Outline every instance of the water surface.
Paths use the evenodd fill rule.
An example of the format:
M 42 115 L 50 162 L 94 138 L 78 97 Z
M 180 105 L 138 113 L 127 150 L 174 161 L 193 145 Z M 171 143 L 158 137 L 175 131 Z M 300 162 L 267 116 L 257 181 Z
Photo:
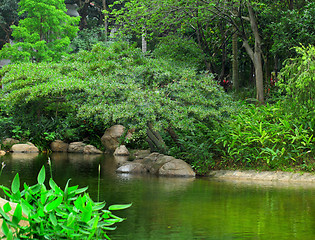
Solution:
M 207 178 L 172 178 L 148 176 L 137 176 L 115 173 L 117 162 L 113 157 L 75 154 L 51 154 L 54 179 L 62 188 L 70 177 L 72 185 L 89 186 L 89 193 L 95 201 L 98 197 L 98 166 L 101 166 L 100 192 L 99 197 L 101 201 L 106 201 L 108 205 L 114 204 L 133 203 L 131 208 L 115 213 L 119 216 L 128 218 L 123 222 L 117 225 L 117 230 L 108 233 L 112 240 L 148 240 L 231 239 L 304 239 L 315 239 L 315 184 L 292 184 L 277 182 L 259 182 L 219 181 Z M 0 178 L 0 183 L 9 187 L 15 174 L 19 172 L 21 180 L 34 185 L 38 173 L 43 164 L 47 166 L 47 156 L 43 155 L 21 154 L 10 154 L 0 158 L 6 165 Z

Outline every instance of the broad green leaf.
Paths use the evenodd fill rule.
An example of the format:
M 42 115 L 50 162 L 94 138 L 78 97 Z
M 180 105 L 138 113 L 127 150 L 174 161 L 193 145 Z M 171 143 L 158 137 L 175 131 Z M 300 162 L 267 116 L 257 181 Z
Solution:
M 105 202 L 101 202 L 99 203 L 95 203 L 92 208 L 94 210 L 92 211 L 97 211 L 103 209 L 105 206 L 106 205 Z
M 11 190 L 13 194 L 15 194 L 19 191 L 20 185 L 20 183 L 19 174 L 17 173 L 14 178 L 11 186 Z
M 10 229 L 9 229 L 7 224 L 5 220 L 3 220 L 2 227 L 2 231 L 6 237 L 7 236 L 8 236 Z
M 49 183 L 49 184 L 52 190 L 53 189 L 56 193 L 56 194 L 60 194 L 63 193 L 63 192 L 54 181 L 52 178 L 50 178 Z
M 82 198 L 80 195 L 74 202 L 75 207 L 79 210 L 82 211 L 83 211 L 84 206 L 83 203 Z
M 84 192 L 89 188 L 87 187 L 83 187 L 85 188 L 81 188 L 76 190 L 75 191 L 76 196 L 78 194 L 80 194 Z
M 20 204 L 17 204 L 17 205 L 12 218 L 12 222 L 17 225 L 21 220 L 22 218 L 22 208 Z
M 108 207 L 110 208 L 107 208 L 111 211 L 112 210 L 120 210 L 128 208 L 133 205 L 131 204 L 126 204 L 122 205 L 112 205 Z
M 45 206 L 45 211 L 48 212 L 49 212 L 55 209 L 62 203 L 63 199 L 62 195 L 61 197 L 60 195 L 58 198 L 53 201 L 49 203 Z
M 52 222 L 53 226 L 57 226 L 58 222 L 57 223 L 57 219 L 54 213 L 52 212 L 50 212 L 49 217 L 50 221 Z
M 1 207 L 0 208 L 0 213 L 1 217 L 9 221 L 10 221 L 10 217 L 3 211 Z
M 68 227 L 72 226 L 75 220 L 75 215 L 74 217 L 73 213 L 70 213 L 67 219 L 67 225 Z
M 92 215 L 92 203 L 90 202 L 89 201 L 84 209 L 83 209 L 81 217 L 81 221 L 85 222 L 86 223 L 91 219 Z
M 45 179 L 45 167 L 43 166 L 40 171 L 37 178 L 39 184 L 42 185 L 44 183 Z
M 12 208 L 11 207 L 10 203 L 8 202 L 4 204 L 3 209 L 7 214 L 9 211 L 11 211 Z
M 33 206 L 28 203 L 28 202 L 23 199 L 22 198 L 21 208 L 22 206 L 22 210 L 28 217 L 31 212 L 33 208 Z
M 99 216 L 97 216 L 94 220 L 93 222 L 92 231 L 89 236 L 88 239 L 91 239 L 94 235 L 97 229 L 97 227 L 99 220 Z

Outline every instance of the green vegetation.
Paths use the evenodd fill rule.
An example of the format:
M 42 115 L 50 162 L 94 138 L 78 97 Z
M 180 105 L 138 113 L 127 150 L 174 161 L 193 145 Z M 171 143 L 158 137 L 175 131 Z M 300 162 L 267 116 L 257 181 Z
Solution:
M 135 133 L 132 140 L 121 140 L 131 148 L 147 148 L 146 131 L 149 125 L 160 133 L 167 147 L 163 150 L 190 163 L 199 174 L 205 174 L 212 168 L 300 169 L 309 171 L 314 168 L 314 63 L 315 49 L 310 43 L 314 42 L 314 3 L 307 1 L 216 1 L 159 1 L 155 0 L 105 1 L 98 0 L 91 3 L 73 0 L 66 3 L 78 3 L 81 18 L 79 35 L 74 39 L 77 29 L 73 25 L 79 21 L 65 16 L 64 1 L 54 1 L 42 8 L 35 14 L 31 0 L 20 1 L 20 20 L 17 26 L 12 26 L 14 40 L 24 39 L 15 45 L 2 48 L 0 55 L 12 57 L 18 62 L 2 69 L 0 75 L 3 88 L 0 93 L 0 136 L 32 141 L 43 150 L 48 149 L 51 142 L 56 139 L 67 141 L 85 140 L 101 148 L 100 138 L 106 129 L 114 124 L 122 124 Z M 227 80 L 233 80 L 235 88 L 233 92 L 225 85 L 226 94 L 220 86 L 225 84 Z M 46 24 L 39 24 L 39 19 L 47 17 L 47 10 L 52 21 Z M 13 8 L 15 1 L 9 0 L 3 7 Z M 0 19 L 8 25 L 8 15 L 2 14 Z M 67 55 L 72 37 L 73 54 Z M 142 52 L 136 45 L 141 42 Z M 127 43 L 117 39 L 128 39 Z M 61 12 L 60 18 L 54 18 Z M 256 99 L 252 98 L 256 91 Z
M 11 127 L 11 133 L 17 128 L 21 130 L 20 134 L 21 138 L 29 138 L 23 130 L 27 130 L 33 142 L 44 147 L 48 146 L 44 133 L 53 137 L 49 141 L 58 138 L 69 141 L 86 137 L 96 140 L 104 133 L 104 129 L 116 123 L 121 123 L 130 129 L 135 128 L 138 133 L 135 138 L 143 136 L 148 122 L 152 122 L 158 130 L 172 128 L 185 131 L 194 131 L 195 123 L 199 123 L 214 126 L 228 116 L 232 110 L 230 97 L 226 96 L 213 80 L 212 76 L 207 76 L 165 60 L 145 57 L 138 49 L 122 42 L 117 42 L 108 46 L 96 45 L 91 52 L 84 51 L 68 56 L 63 63 L 22 63 L 8 66 L 3 69 L 1 74 L 4 86 L 1 101 L 3 110 L 14 123 Z
M 106 231 L 115 229 L 114 224 L 125 220 L 114 215 L 111 211 L 125 209 L 131 206 L 131 204 L 125 205 L 110 205 L 106 211 L 104 202 L 94 202 L 86 192 L 87 188 L 78 188 L 78 186 L 69 186 L 69 180 L 63 191 L 50 177 L 49 181 L 49 190 L 45 185 L 45 169 L 43 166 L 37 177 L 38 183 L 30 187 L 24 182 L 24 189 L 20 192 L 20 183 L 19 174 L 16 175 L 12 182 L 11 189 L 3 186 L 0 187 L 4 192 L 10 201 L 17 204 L 13 214 L 8 213 L 12 210 L 9 202 L 4 205 L 0 210 L 0 215 L 3 220 L 2 229 L 5 238 L 9 240 L 14 239 L 90 239 L 94 238 L 99 239 L 110 239 L 107 234 Z M 28 224 L 20 224 L 23 220 Z
M 19 3 L 19 10 L 18 14 L 21 16 L 24 15 L 23 19 L 20 20 L 17 26 L 14 25 L 10 27 L 13 29 L 12 34 L 16 42 L 14 45 L 9 43 L 5 45 L 0 53 L 0 58 L 8 58 L 15 62 L 18 61 L 43 61 L 60 60 L 63 55 L 70 50 L 69 46 L 72 38 L 74 38 L 79 29 L 75 26 L 78 22 L 80 18 L 72 18 L 66 14 L 66 6 L 63 0 L 54 0 L 49 2 L 41 0 L 21 0 Z

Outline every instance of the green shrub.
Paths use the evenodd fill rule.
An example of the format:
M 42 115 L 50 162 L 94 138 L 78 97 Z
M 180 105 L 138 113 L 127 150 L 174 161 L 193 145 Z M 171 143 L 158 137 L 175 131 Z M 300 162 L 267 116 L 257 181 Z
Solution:
M 311 109 L 309 110 L 314 110 L 315 102 L 315 46 L 310 45 L 307 47 L 302 46 L 295 48 L 298 56 L 294 58 L 286 60 L 285 66 L 281 71 L 280 76 L 280 80 L 278 84 L 281 89 L 285 91 L 286 95 L 290 101 L 294 100 L 298 108 L 302 105 Z
M 154 50 L 153 53 L 154 57 L 162 58 L 174 61 L 190 68 L 195 68 L 200 70 L 204 69 L 204 64 L 205 56 L 201 49 L 198 46 L 194 40 L 175 35 L 169 35 L 169 36 L 162 38 L 160 42 Z
M 216 141 L 222 152 L 222 160 L 221 165 L 225 166 L 242 167 L 260 167 L 266 169 L 277 169 L 300 166 L 306 159 L 312 159 L 314 155 L 314 140 L 313 130 L 301 123 L 301 119 L 284 110 L 283 103 L 279 102 L 278 104 L 272 105 L 260 106 L 248 105 L 244 106 L 244 110 L 237 115 L 233 116 L 233 120 L 228 122 L 221 135 Z
M 71 42 L 71 46 L 76 52 L 80 50 L 84 50 L 91 51 L 94 45 L 103 41 L 105 39 L 102 39 L 102 29 L 100 28 L 95 28 L 97 27 L 93 28 L 84 29 L 78 32 L 78 34 Z
M 112 210 L 120 210 L 130 207 L 130 204 L 126 205 L 110 205 L 106 211 L 104 202 L 94 202 L 86 192 L 87 188 L 78 188 L 78 186 L 69 186 L 69 179 L 63 191 L 50 177 L 49 182 L 50 189 L 45 186 L 45 169 L 43 166 L 37 177 L 38 183 L 30 187 L 24 183 L 24 189 L 20 192 L 20 185 L 19 174 L 16 175 L 12 183 L 11 189 L 3 186 L 0 187 L 12 203 L 17 203 L 15 210 L 10 218 L 11 205 L 7 202 L 0 210 L 0 215 L 3 220 L 2 229 L 6 239 L 86 239 L 90 239 L 94 238 L 99 239 L 110 239 L 105 231 L 116 229 L 111 226 L 125 219 L 116 216 L 111 213 Z M 20 226 L 21 219 L 27 222 L 27 226 Z
M 70 141 L 93 136 L 93 141 L 99 139 L 105 128 L 117 123 L 125 125 L 127 128 L 139 130 L 134 136 L 136 140 L 143 136 L 148 122 L 154 123 L 154 127 L 160 131 L 171 126 L 177 131 L 194 131 L 194 124 L 200 123 L 212 128 L 226 117 L 231 109 L 229 99 L 213 80 L 212 75 L 197 74 L 194 70 L 163 59 L 155 59 L 142 55 L 141 50 L 122 42 L 116 42 L 106 46 L 99 44 L 95 45 L 91 52 L 81 51 L 65 58 L 63 63 L 26 63 L 7 66 L 1 70 L 0 74 L 4 86 L 1 101 L 7 114 L 12 116 L 17 125 L 30 130 L 30 135 L 45 147 L 49 142 L 45 141 L 53 136 Z

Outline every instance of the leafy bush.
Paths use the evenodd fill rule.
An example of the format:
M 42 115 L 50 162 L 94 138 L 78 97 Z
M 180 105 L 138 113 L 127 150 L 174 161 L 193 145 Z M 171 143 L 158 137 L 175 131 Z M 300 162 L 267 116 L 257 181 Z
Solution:
M 286 94 L 290 101 L 294 100 L 299 109 L 301 104 L 314 110 L 315 102 L 314 103 L 315 91 L 315 46 L 310 45 L 307 47 L 302 46 L 295 48 L 298 56 L 294 58 L 286 60 L 285 66 L 281 71 L 280 77 L 279 86 L 282 90 L 285 90 Z
M 92 29 L 86 28 L 88 29 L 84 29 L 78 32 L 78 34 L 71 42 L 71 46 L 75 51 L 84 50 L 91 51 L 94 45 L 102 41 L 102 29 L 100 28 L 90 28 Z
M 305 160 L 314 158 L 314 129 L 306 125 L 301 124 L 303 116 L 298 117 L 293 115 L 289 112 L 286 112 L 281 102 L 277 103 L 279 104 L 262 106 L 257 107 L 253 105 L 244 106 L 245 109 L 235 116 L 233 116 L 233 121 L 228 122 L 220 137 L 216 141 L 222 154 L 222 160 L 221 164 L 223 167 L 227 166 L 260 167 L 266 169 L 275 169 L 300 166 Z
M 204 64 L 205 56 L 201 49 L 198 46 L 194 40 L 174 35 L 169 35 L 169 36 L 162 38 L 160 42 L 154 50 L 153 53 L 154 56 L 160 58 L 164 58 L 172 60 L 180 63 L 185 66 L 189 67 L 193 67 L 200 70 L 204 68 Z
M 11 28 L 13 29 L 12 36 L 15 40 L 15 44 L 8 43 L 0 50 L 0 59 L 8 58 L 15 62 L 20 61 L 57 61 L 61 60 L 62 56 L 69 51 L 70 40 L 74 38 L 79 29 L 76 25 L 79 23 L 79 18 L 75 17 L 71 17 L 66 14 L 67 9 L 64 1 L 52 0 L 48 2 L 36 0 L 19 0 L 19 15 L 24 17 L 19 20 L 18 26 L 12 24 Z
M 107 235 L 106 231 L 116 229 L 111 226 L 121 221 L 125 220 L 110 213 L 113 210 L 120 210 L 130 207 L 130 204 L 126 205 L 112 205 L 105 211 L 105 202 L 94 202 L 86 192 L 87 188 L 78 188 L 78 186 L 69 186 L 69 180 L 67 183 L 64 190 L 58 187 L 51 177 L 49 181 L 50 190 L 45 187 L 45 169 L 43 166 L 37 177 L 38 183 L 30 187 L 24 183 L 24 189 L 20 192 L 20 185 L 19 174 L 16 175 L 12 183 L 11 189 L 1 186 L 1 188 L 12 203 L 17 203 L 14 213 L 11 217 L 9 212 L 12 210 L 8 201 L 0 210 L 0 215 L 3 220 L 2 229 L 6 239 L 62 239 L 91 239 L 96 237 L 96 239 L 110 239 Z M 20 226 L 21 219 L 27 222 L 27 226 Z
M 198 74 L 193 70 L 162 59 L 154 59 L 144 56 L 140 50 L 123 42 L 115 42 L 108 46 L 98 44 L 94 46 L 91 52 L 81 51 L 65 58 L 63 63 L 26 63 L 7 66 L 0 73 L 4 86 L 1 101 L 8 114 L 15 119 L 21 119 L 19 126 L 30 128 L 31 136 L 40 135 L 44 132 L 54 133 L 64 139 L 81 138 L 93 135 L 97 137 L 105 128 L 117 123 L 124 124 L 127 128 L 141 130 L 133 136 L 138 140 L 138 136 L 143 136 L 148 122 L 154 123 L 155 128 L 162 130 L 170 126 L 179 131 L 194 131 L 194 125 L 200 122 L 212 128 L 220 121 L 229 114 L 232 109 L 229 99 L 213 80 L 212 76 Z M 39 128 L 38 124 L 45 122 L 52 124 L 46 128 Z M 87 127 L 90 131 L 81 131 Z M 36 132 L 36 128 L 42 130 Z

